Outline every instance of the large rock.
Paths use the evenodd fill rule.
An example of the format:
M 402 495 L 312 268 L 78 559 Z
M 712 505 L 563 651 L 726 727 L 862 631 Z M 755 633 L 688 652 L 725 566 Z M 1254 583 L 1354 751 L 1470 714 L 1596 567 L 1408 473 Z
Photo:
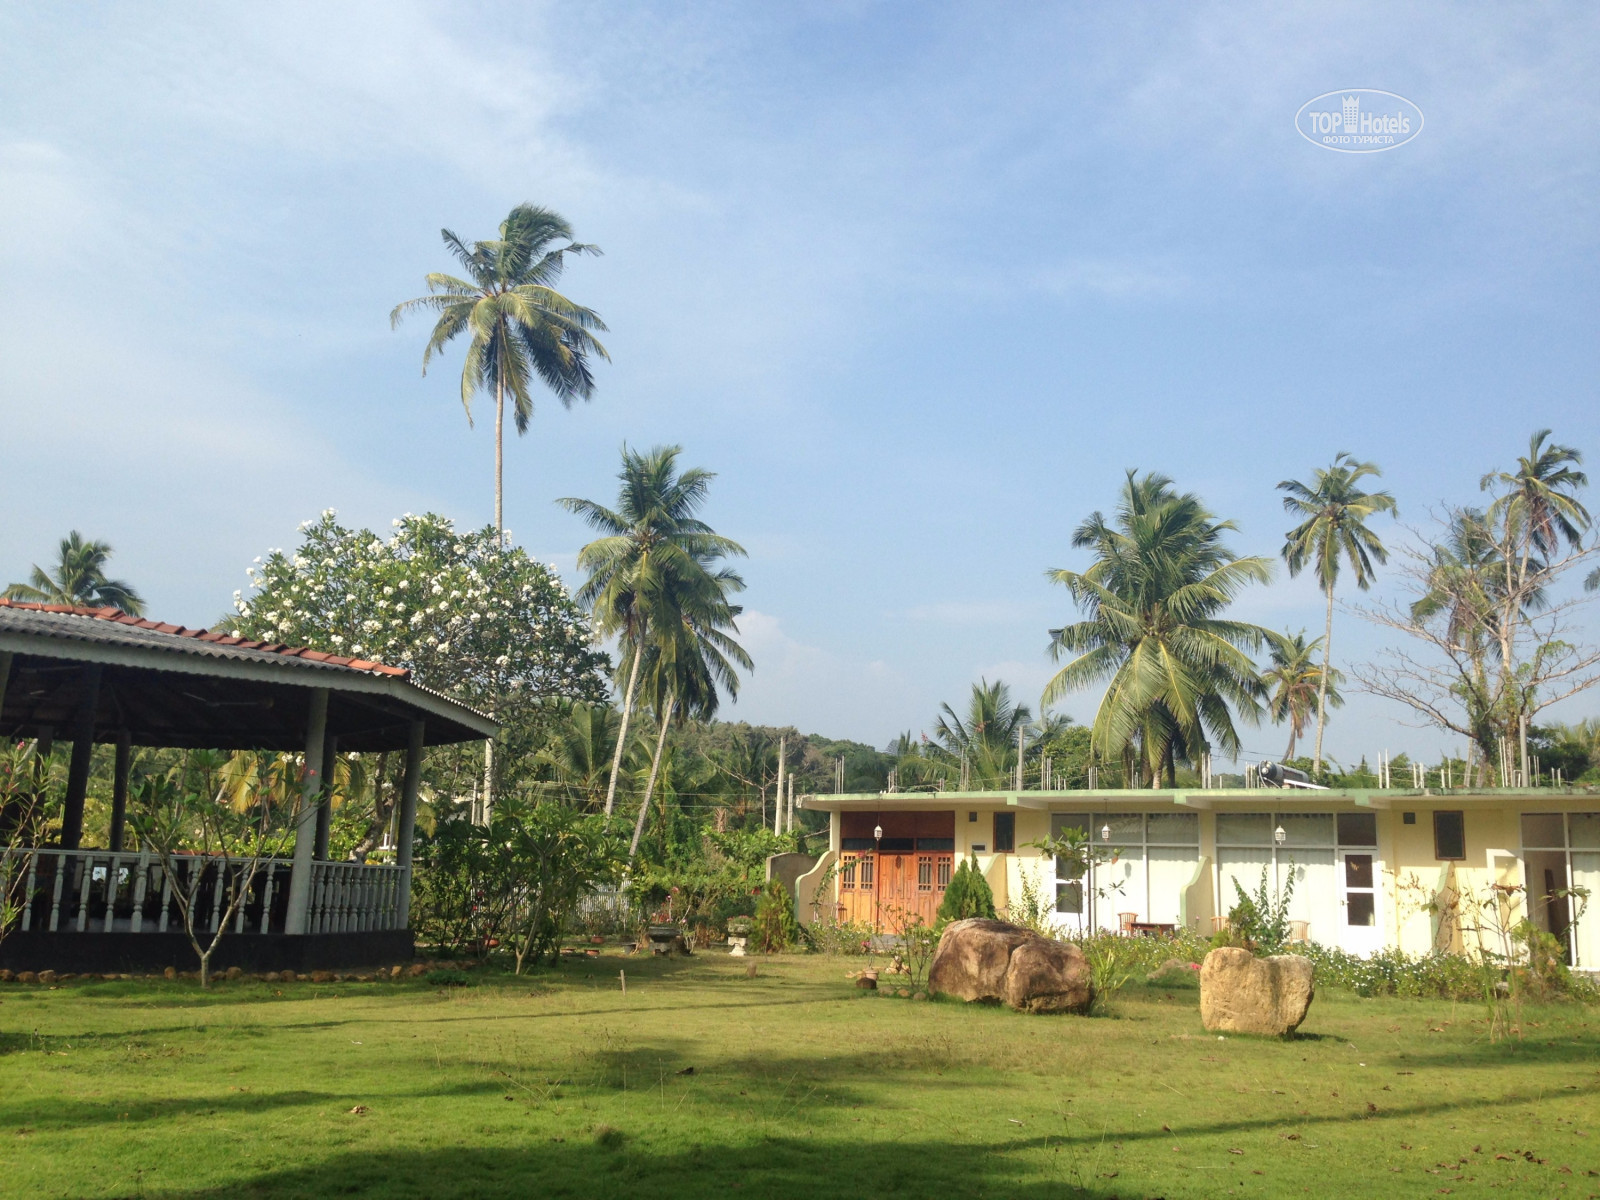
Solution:
M 1243 948 L 1220 948 L 1207 953 L 1200 970 L 1200 1003 L 1202 1022 L 1206 1030 L 1282 1036 L 1294 1031 L 1303 1022 L 1314 997 L 1313 964 L 1304 957 L 1287 955 L 1259 958 Z
M 995 920 L 975 918 L 951 923 L 942 936 L 929 971 L 929 991 L 975 1002 L 1002 1003 L 1024 1012 L 1087 1011 L 1093 997 L 1090 967 L 1078 946 L 1045 938 L 1026 929 Z

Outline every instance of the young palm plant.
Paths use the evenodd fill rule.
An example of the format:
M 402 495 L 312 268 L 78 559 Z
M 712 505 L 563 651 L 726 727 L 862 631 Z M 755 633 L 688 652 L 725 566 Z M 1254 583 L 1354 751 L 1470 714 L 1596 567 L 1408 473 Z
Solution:
M 1331 651 L 1335 591 L 1342 563 L 1347 562 L 1359 589 L 1368 590 L 1374 575 L 1373 562 L 1387 562 L 1387 549 L 1365 522 L 1378 513 L 1396 514 L 1396 502 L 1388 492 L 1365 493 L 1358 485 L 1365 477 L 1382 475 L 1374 463 L 1356 461 L 1349 453 L 1340 452 L 1328 468 L 1316 468 L 1311 485 L 1294 480 L 1281 481 L 1277 487 L 1286 493 L 1283 504 L 1287 512 L 1305 519 L 1287 534 L 1282 555 L 1294 577 L 1309 563 L 1313 565 L 1326 599 L 1326 622 L 1323 640 L 1323 676 L 1319 685 L 1313 772 L 1321 770 Z
M 33 565 L 29 582 L 13 584 L 3 593 L 7 599 L 79 607 L 115 607 L 134 616 L 143 615 L 144 602 L 130 584 L 106 577 L 105 568 L 113 549 L 104 541 L 86 540 L 75 529 L 59 542 L 57 562 L 49 572 L 37 565 Z
M 1267 712 L 1275 724 L 1289 724 L 1289 737 L 1284 759 L 1290 761 L 1315 709 L 1321 686 L 1323 667 L 1316 660 L 1321 638 L 1306 642 L 1305 632 L 1296 635 L 1272 634 L 1269 641 L 1270 666 L 1260 676 L 1269 690 Z M 1343 675 L 1334 669 L 1328 682 L 1326 697 L 1328 708 L 1342 707 L 1343 700 L 1338 688 Z
M 610 357 L 593 333 L 607 329 L 597 313 L 572 301 L 555 290 L 569 255 L 600 255 L 599 247 L 574 241 L 572 227 L 557 212 L 525 203 L 514 208 L 499 228 L 499 239 L 466 243 L 448 229 L 440 231 L 443 241 L 471 278 L 434 271 L 424 278 L 431 294 L 398 304 L 391 312 L 391 325 L 396 328 L 408 311 L 423 310 L 439 314 L 422 358 L 424 375 L 433 356 L 459 335 L 468 334 L 469 342 L 462 370 L 460 396 L 471 425 L 471 400 L 481 388 L 495 395 L 495 527 L 503 534 L 503 432 L 506 395 L 511 394 L 517 432 L 525 435 L 533 414 L 532 382 L 539 378 L 567 408 L 577 399 L 590 400 L 594 387 L 590 356 Z
M 598 634 L 619 637 L 624 650 L 618 678 L 625 674 L 620 732 L 607 791 L 605 814 L 614 810 L 621 754 L 631 721 L 643 662 L 658 631 L 670 635 L 687 621 L 703 634 L 733 628 L 737 609 L 727 598 L 745 587 L 743 579 L 720 560 L 747 554 L 741 545 L 718 534 L 695 515 L 704 503 L 713 473 L 697 467 L 678 472 L 679 446 L 665 446 L 641 454 L 625 447 L 616 509 L 575 497 L 558 501 L 604 535 L 582 547 L 577 563 L 588 575 L 576 598 L 591 608 Z
M 1065 586 L 1087 619 L 1050 631 L 1052 657 L 1071 656 L 1044 689 L 1042 708 L 1068 693 L 1102 681 L 1108 682 L 1091 730 L 1092 750 L 1102 761 L 1122 760 L 1128 776 L 1152 785 L 1163 773 L 1173 782 L 1177 757 L 1196 762 L 1213 744 L 1232 755 L 1241 749 L 1233 714 L 1257 721 L 1265 691 L 1249 654 L 1269 638 L 1266 629 L 1221 616 L 1243 587 L 1269 580 L 1270 566 L 1262 557 L 1236 557 L 1221 540 L 1235 525 L 1214 519 L 1194 494 L 1177 494 L 1169 478 L 1152 473 L 1139 478 L 1130 470 L 1113 520 L 1094 512 L 1073 534 L 1072 545 L 1094 551 L 1095 561 L 1086 571 L 1051 570 L 1047 577 Z

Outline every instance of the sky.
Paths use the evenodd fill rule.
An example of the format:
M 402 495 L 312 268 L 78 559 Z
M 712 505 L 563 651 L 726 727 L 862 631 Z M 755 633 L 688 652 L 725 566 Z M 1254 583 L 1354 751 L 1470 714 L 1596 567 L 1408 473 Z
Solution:
M 476 527 L 493 517 L 490 407 L 470 427 L 459 400 L 459 349 L 422 376 L 423 321 L 390 328 L 388 311 L 449 265 L 439 229 L 486 239 L 517 202 L 552 206 L 605 255 L 573 263 L 562 288 L 610 326 L 594 402 L 568 410 L 542 395 L 528 436 L 507 438 L 506 521 L 517 541 L 572 581 L 586 530 L 555 498 L 614 496 L 619 447 L 673 443 L 716 476 L 706 518 L 749 549 L 741 633 L 757 667 L 724 715 L 881 744 L 927 728 L 979 678 L 1004 679 L 1032 706 L 1052 672 L 1047 631 L 1077 616 L 1046 570 L 1087 566 L 1070 533 L 1092 510 L 1111 510 L 1126 469 L 1161 471 L 1238 525 L 1235 549 L 1276 558 L 1289 524 L 1274 486 L 1348 451 L 1380 463 L 1402 518 L 1379 528 L 1395 544 L 1422 536 L 1441 505 L 1473 502 L 1483 472 L 1510 465 L 1540 427 L 1597 459 L 1600 11 L 1595 6 L 1166 4 L 425 5 L 5 5 L 0 20 L 0 577 L 19 580 L 71 528 L 115 546 L 114 573 L 135 583 L 160 619 L 205 626 L 227 611 L 248 565 L 322 510 L 380 530 L 402 512 L 436 511 Z M 1313 96 L 1359 86 L 1403 95 L 1426 115 L 1421 134 L 1384 154 L 1332 154 L 1296 134 L 1295 112 Z M 1352 695 L 1326 735 L 1336 760 L 1458 746 L 1375 696 Z M 1321 631 L 1320 594 L 1281 569 L 1240 599 L 1236 615 L 1281 629 Z M 1341 608 L 1333 650 L 1346 667 L 1377 656 L 1391 636 Z M 1282 730 L 1244 728 L 1247 760 L 1281 754 Z M 1088 721 L 1099 697 L 1082 692 L 1060 710 Z M 1599 693 L 1564 705 L 1556 716 L 1600 712 Z M 1391 570 L 1372 596 L 1398 595 Z

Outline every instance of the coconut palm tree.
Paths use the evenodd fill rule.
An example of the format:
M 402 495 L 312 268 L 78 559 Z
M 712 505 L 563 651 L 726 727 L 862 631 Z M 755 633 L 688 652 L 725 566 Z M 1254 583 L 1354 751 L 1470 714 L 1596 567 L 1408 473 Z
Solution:
M 729 655 L 737 646 L 721 631 L 733 629 L 738 610 L 727 597 L 744 589 L 744 580 L 730 568 L 717 565 L 726 557 L 745 557 L 743 546 L 715 532 L 695 515 L 704 503 L 713 473 L 697 467 L 678 472 L 679 446 L 657 447 L 643 454 L 623 446 L 618 502 L 614 510 L 593 501 L 569 497 L 557 501 L 604 534 L 581 549 L 577 564 L 589 575 L 576 597 L 590 608 L 601 636 L 618 636 L 623 644 L 618 683 L 625 676 L 619 740 L 608 787 L 605 813 L 613 812 L 622 744 L 627 738 L 643 661 L 658 631 L 671 642 L 684 622 L 691 623 L 702 642 Z
M 1311 562 L 1326 598 L 1326 619 L 1323 646 L 1323 676 L 1319 684 L 1313 773 L 1321 769 L 1326 710 L 1326 692 L 1331 670 L 1331 647 L 1335 590 L 1343 563 L 1348 563 L 1358 588 L 1368 590 L 1374 574 L 1373 562 L 1387 562 L 1387 549 L 1365 522 L 1378 513 L 1396 514 L 1396 502 L 1388 492 L 1363 492 L 1358 485 L 1364 477 L 1382 475 L 1374 463 L 1356 461 L 1348 452 L 1340 452 L 1329 467 L 1315 469 L 1312 485 L 1289 479 L 1278 484 L 1286 511 L 1305 519 L 1287 534 L 1282 555 L 1294 577 Z
M 1041 706 L 1048 707 L 1065 694 L 1101 681 L 1109 681 L 1091 729 L 1091 747 L 1098 759 L 1122 761 L 1127 776 L 1152 784 L 1163 773 L 1172 782 L 1178 756 L 1194 762 L 1214 744 L 1233 755 L 1241 748 L 1233 713 L 1256 721 L 1264 690 L 1249 654 L 1268 638 L 1266 629 L 1220 616 L 1243 587 L 1270 579 L 1267 560 L 1234 555 L 1221 540 L 1234 524 L 1216 520 L 1193 494 L 1178 494 L 1167 477 L 1129 471 L 1114 519 L 1095 512 L 1073 533 L 1072 545 L 1093 550 L 1096 559 L 1087 571 L 1051 570 L 1047 576 L 1067 588 L 1087 619 L 1050 631 L 1052 657 L 1072 656 L 1045 688 Z
M 1563 542 L 1577 548 L 1593 520 L 1584 505 L 1571 493 L 1588 484 L 1586 473 L 1576 469 L 1582 462 L 1582 454 L 1574 448 L 1547 442 L 1552 430 L 1546 429 L 1536 432 L 1530 440 L 1528 456 L 1519 458 L 1516 472 L 1490 472 L 1481 479 L 1481 489 L 1504 488 L 1492 504 L 1487 515 L 1489 525 L 1504 525 L 1523 546 L 1523 566 L 1533 554 L 1547 557 L 1555 553 Z
M 130 583 L 107 578 L 104 569 L 113 549 L 104 541 L 86 540 L 74 529 L 59 544 L 57 561 L 49 573 L 37 565 L 33 565 L 29 583 L 10 584 L 3 595 L 9 599 L 38 603 L 67 605 L 77 607 L 115 607 L 134 616 L 143 615 L 144 603 Z
M 1042 731 L 1035 726 L 1029 706 L 1015 702 L 1008 686 L 998 679 L 993 685 L 981 678 L 972 688 L 965 716 L 958 715 L 949 703 L 942 704 L 934 737 L 945 766 L 952 772 L 959 771 L 962 762 L 966 763 L 970 787 L 982 789 L 1008 788 L 1014 776 L 1019 730 L 1026 746 L 1038 740 Z M 1044 731 L 1052 731 L 1064 722 L 1060 718 L 1046 718 Z
M 443 241 L 471 278 L 436 272 L 424 277 L 430 294 L 398 304 L 391 312 L 391 325 L 396 328 L 408 311 L 423 310 L 439 314 L 423 354 L 424 375 L 432 357 L 460 334 L 470 335 L 461 378 L 461 399 L 471 425 L 473 396 L 482 388 L 495 395 L 495 526 L 503 534 L 503 432 L 506 395 L 511 394 L 517 432 L 525 435 L 533 414 L 532 383 L 537 376 L 569 409 L 576 399 L 590 400 L 594 389 L 590 357 L 610 358 L 592 331 L 607 331 L 597 312 L 573 302 L 555 290 L 569 255 L 599 255 L 599 247 L 574 241 L 572 228 L 562 216 L 548 209 L 524 203 L 514 208 L 500 227 L 498 239 L 466 243 L 448 229 L 440 231 Z
M 630 861 L 636 853 L 659 775 L 668 731 L 675 719 L 680 726 L 687 719 L 711 721 L 720 706 L 719 687 L 736 700 L 739 684 L 737 668 L 752 669 L 750 657 L 727 631 L 738 632 L 734 620 L 743 608 L 718 601 L 710 612 L 699 612 L 691 594 L 689 607 L 671 625 L 657 626 L 645 650 L 647 661 L 643 686 L 658 720 L 658 737 L 630 848 Z
M 612 705 L 570 701 L 562 704 L 559 720 L 549 742 L 537 753 L 538 764 L 551 778 L 545 786 L 546 790 L 585 810 L 597 810 L 603 805 L 612 761 L 620 727 L 620 716 Z
M 1307 643 L 1304 630 L 1295 635 L 1272 634 L 1269 641 L 1270 666 L 1260 676 L 1270 693 L 1267 703 L 1267 712 L 1275 724 L 1288 723 L 1289 739 L 1284 755 L 1285 762 L 1293 758 L 1297 744 L 1314 712 L 1322 678 L 1323 667 L 1315 661 L 1320 644 L 1320 638 Z M 1335 670 L 1330 678 L 1326 696 L 1329 708 L 1341 707 L 1343 701 L 1338 689 L 1343 674 Z

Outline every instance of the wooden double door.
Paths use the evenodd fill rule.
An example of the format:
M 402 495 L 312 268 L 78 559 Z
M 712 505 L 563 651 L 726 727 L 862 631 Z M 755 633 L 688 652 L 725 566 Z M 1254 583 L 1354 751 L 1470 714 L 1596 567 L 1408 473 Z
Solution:
M 838 887 L 840 920 L 869 924 L 882 932 L 899 934 L 916 916 L 931 927 L 950 881 L 954 856 L 952 852 L 904 852 L 844 851 L 841 856 Z

